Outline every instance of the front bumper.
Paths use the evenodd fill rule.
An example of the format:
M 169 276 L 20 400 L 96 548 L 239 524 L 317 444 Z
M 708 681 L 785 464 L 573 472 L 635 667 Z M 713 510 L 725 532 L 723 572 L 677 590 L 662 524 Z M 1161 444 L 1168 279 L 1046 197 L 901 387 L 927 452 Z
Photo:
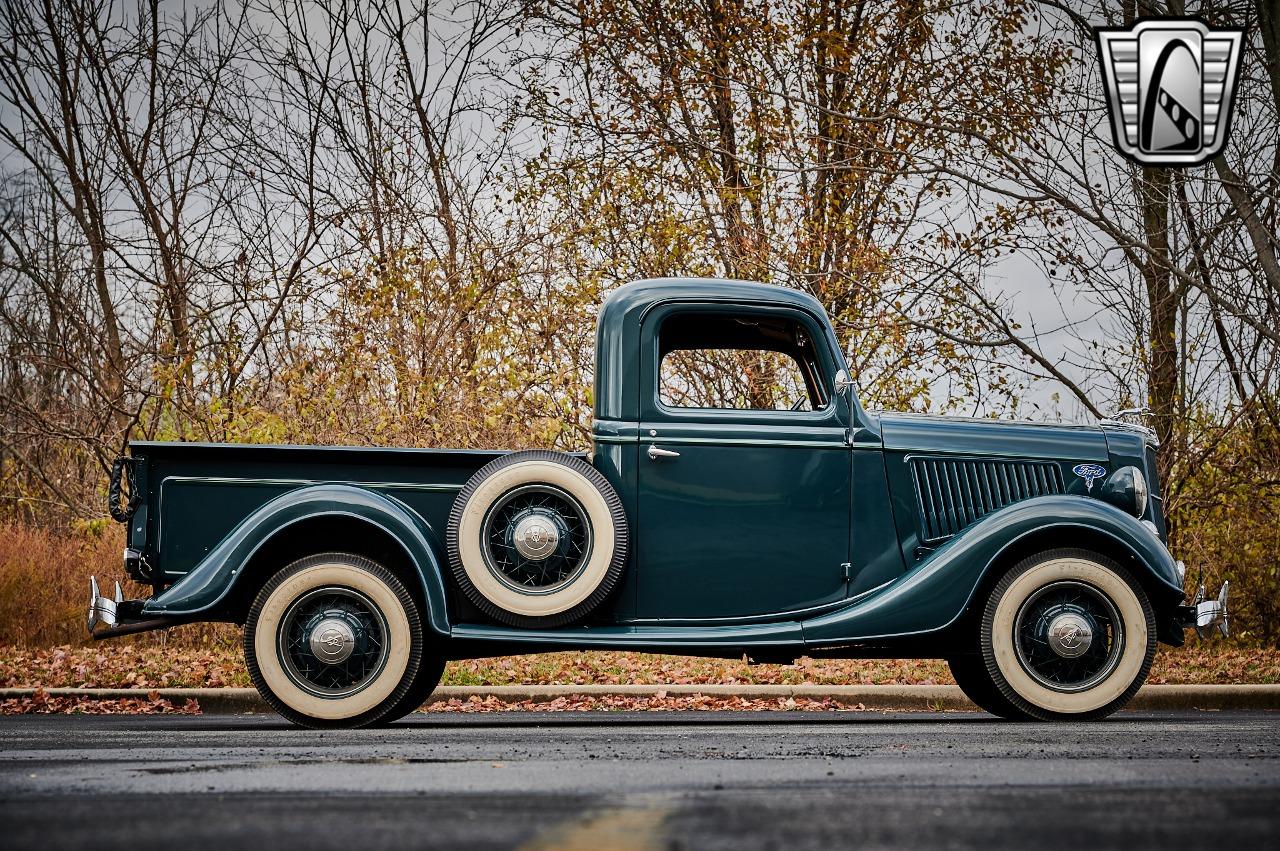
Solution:
M 1215 629 L 1224 637 L 1229 636 L 1229 613 L 1228 608 L 1229 582 L 1224 582 L 1215 599 L 1206 599 L 1205 586 L 1201 585 L 1190 605 L 1178 607 L 1176 618 L 1183 629 L 1194 628 L 1199 636 L 1203 639 Z

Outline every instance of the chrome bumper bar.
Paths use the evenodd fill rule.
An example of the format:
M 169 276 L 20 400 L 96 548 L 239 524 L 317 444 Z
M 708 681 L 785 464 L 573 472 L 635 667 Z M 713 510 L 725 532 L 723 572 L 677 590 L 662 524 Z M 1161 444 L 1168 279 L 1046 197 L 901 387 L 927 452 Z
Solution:
M 90 576 L 90 599 L 87 617 L 87 626 L 92 639 L 99 640 L 167 628 L 189 622 L 194 619 L 169 616 L 142 618 L 142 611 L 146 600 L 125 600 L 119 582 L 115 583 L 113 598 L 101 594 L 95 577 Z
M 124 601 L 121 587 L 119 582 L 115 582 L 114 599 L 101 595 L 95 576 L 90 576 L 90 598 L 87 621 L 88 630 L 91 635 L 114 627 L 117 623 L 117 610 L 118 604 Z
M 1194 628 L 1202 639 L 1215 628 L 1224 637 L 1229 636 L 1229 623 L 1228 600 L 1230 582 L 1225 581 L 1215 599 L 1207 599 L 1205 586 L 1201 585 L 1190 605 L 1182 608 L 1185 613 L 1183 620 L 1184 628 Z

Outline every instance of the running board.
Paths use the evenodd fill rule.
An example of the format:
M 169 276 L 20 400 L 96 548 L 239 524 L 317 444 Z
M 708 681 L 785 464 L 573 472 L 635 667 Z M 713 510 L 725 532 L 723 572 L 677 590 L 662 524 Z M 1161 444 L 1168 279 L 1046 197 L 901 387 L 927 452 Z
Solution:
M 615 625 L 575 627 L 553 630 L 533 630 L 493 625 L 457 624 L 452 627 L 450 637 L 457 642 L 475 642 L 481 655 L 502 655 L 494 645 L 519 645 L 521 652 L 528 652 L 531 644 L 548 651 L 567 649 L 633 650 L 671 653 L 683 648 L 693 651 L 693 655 L 714 655 L 737 656 L 755 649 L 804 652 L 803 634 L 799 622 L 781 622 L 749 626 L 735 625 L 713 626 Z

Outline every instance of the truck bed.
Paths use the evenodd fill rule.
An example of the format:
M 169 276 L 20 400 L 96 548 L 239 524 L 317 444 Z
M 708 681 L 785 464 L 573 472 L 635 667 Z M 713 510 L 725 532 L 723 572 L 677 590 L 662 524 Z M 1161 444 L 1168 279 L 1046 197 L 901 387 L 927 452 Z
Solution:
M 259 507 L 284 492 L 307 485 L 338 482 L 372 489 L 406 503 L 443 536 L 453 498 L 468 478 L 483 465 L 505 453 L 499 450 L 411 449 L 150 442 L 132 442 L 131 453 L 138 460 L 137 479 L 146 496 L 130 527 L 130 544 L 145 552 L 150 563 L 161 573 L 154 578 L 167 584 L 186 574 L 239 523 Z

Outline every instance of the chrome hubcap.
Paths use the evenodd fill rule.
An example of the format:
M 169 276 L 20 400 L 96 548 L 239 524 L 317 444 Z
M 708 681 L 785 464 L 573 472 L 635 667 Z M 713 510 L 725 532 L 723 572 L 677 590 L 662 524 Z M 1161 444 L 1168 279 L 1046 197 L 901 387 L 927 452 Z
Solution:
M 1055 616 L 1048 626 L 1047 638 L 1050 649 L 1059 656 L 1065 658 L 1076 658 L 1086 653 L 1091 645 L 1093 636 L 1090 624 L 1082 617 L 1072 612 Z
M 560 538 L 559 532 L 551 518 L 541 513 L 531 513 L 517 522 L 512 535 L 514 547 L 521 556 L 532 561 L 542 561 L 556 551 Z
M 387 621 L 376 605 L 363 593 L 349 587 L 329 586 L 308 591 L 292 603 L 281 618 L 277 636 L 278 654 L 286 675 L 300 688 L 314 695 L 328 699 L 344 698 L 356 693 L 375 680 L 385 665 L 389 656 Z
M 1022 668 L 1042 686 L 1058 692 L 1071 693 L 1084 691 L 1094 687 L 1111 675 L 1123 654 L 1126 639 L 1122 618 L 1110 598 L 1094 586 L 1076 580 L 1061 580 L 1047 585 L 1033 592 L 1018 610 L 1014 625 L 1015 651 Z
M 309 645 L 312 653 L 319 660 L 327 664 L 338 664 L 349 658 L 355 646 L 355 633 L 346 621 L 335 619 L 324 619 L 313 628 L 309 640 Z
M 591 553 L 593 536 L 585 508 L 569 493 L 557 487 L 538 483 L 520 486 L 503 495 L 487 512 L 483 522 L 484 555 L 487 566 L 495 578 L 513 590 L 530 595 L 554 593 L 573 581 L 585 567 Z

